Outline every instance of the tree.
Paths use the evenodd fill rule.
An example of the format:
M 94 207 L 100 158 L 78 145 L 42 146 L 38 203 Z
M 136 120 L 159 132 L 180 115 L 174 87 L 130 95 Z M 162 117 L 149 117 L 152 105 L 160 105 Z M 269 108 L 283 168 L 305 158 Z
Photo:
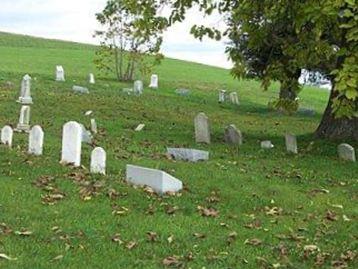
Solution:
M 162 42 L 162 33 L 168 23 L 164 17 L 156 16 L 156 9 L 148 10 L 142 14 L 139 1 L 134 2 L 125 0 L 108 0 L 105 9 L 100 13 L 96 14 L 97 19 L 105 30 L 101 31 L 96 31 L 96 36 L 101 37 L 101 45 L 99 49 L 96 53 L 96 58 L 95 63 L 100 70 L 107 72 L 114 73 L 119 81 L 132 81 L 138 72 L 142 75 L 149 73 L 154 65 L 159 63 L 163 56 L 159 53 Z
M 226 49 L 235 65 L 232 72 L 236 77 L 250 76 L 254 75 L 262 79 L 264 87 L 268 87 L 271 80 L 277 80 L 281 82 L 281 87 L 297 94 L 297 82 L 298 70 L 304 69 L 321 73 L 331 80 L 333 86 L 326 110 L 316 133 L 319 137 L 335 139 L 353 139 L 358 140 L 358 12 L 358 0 L 284 0 L 279 1 L 271 0 L 147 0 L 144 6 L 153 6 L 153 1 L 168 5 L 171 9 L 169 24 L 183 21 L 188 9 L 197 6 L 203 13 L 210 15 L 215 9 L 227 19 L 227 28 L 223 31 L 208 27 L 194 25 L 191 31 L 198 39 L 206 36 L 217 39 L 226 36 L 232 41 Z

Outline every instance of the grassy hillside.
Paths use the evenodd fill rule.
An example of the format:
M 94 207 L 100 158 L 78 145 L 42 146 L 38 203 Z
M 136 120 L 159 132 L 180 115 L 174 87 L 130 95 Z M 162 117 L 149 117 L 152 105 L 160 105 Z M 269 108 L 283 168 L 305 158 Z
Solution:
M 328 92 L 305 88 L 301 95 L 302 107 L 315 109 L 317 113 L 312 117 L 303 115 L 287 116 L 267 111 L 266 105 L 269 99 L 277 96 L 277 84 L 266 92 L 262 92 L 259 81 L 234 81 L 227 70 L 167 58 L 155 71 L 160 77 L 160 89 L 156 91 L 146 89 L 142 97 L 124 96 L 120 89 L 129 86 L 97 74 L 97 85 L 87 85 L 88 72 L 96 73 L 93 63 L 94 50 L 92 46 L 0 33 L 0 126 L 7 124 L 15 126 L 18 120 L 20 108 L 17 102 L 22 75 L 29 73 L 33 78 L 32 94 L 33 100 L 31 123 L 41 125 L 45 132 L 45 148 L 43 157 L 27 156 L 27 134 L 15 134 L 13 150 L 0 146 L 0 224 L 0 252 L 17 260 L 0 259 L 0 268 L 164 268 L 163 260 L 170 256 L 177 267 L 190 268 L 329 268 L 344 264 L 353 269 L 356 264 L 351 259 L 356 250 L 357 214 L 357 191 L 358 165 L 338 160 L 336 152 L 337 143 L 315 140 L 312 134 L 317 126 L 328 97 Z M 90 118 L 83 114 L 91 109 L 100 129 L 100 134 L 95 137 L 95 144 L 107 149 L 108 171 L 105 177 L 90 175 L 88 171 L 91 146 L 83 145 L 82 168 L 76 169 L 59 165 L 62 126 L 66 121 L 75 120 L 89 126 Z M 126 164 L 133 164 L 165 170 L 185 183 L 185 189 L 179 197 L 159 197 L 127 185 L 124 178 Z M 195 164 L 170 160 L 165 155 L 165 146 L 191 147 L 210 151 L 210 161 Z M 212 145 L 197 145 L 194 140 L 193 117 L 203 110 L 211 120 L 213 141 Z M 239 151 L 223 144 L 223 128 L 233 123 L 244 133 L 244 144 Z M 241 107 L 217 103 L 217 92 L 222 88 L 239 91 Z M 295 156 L 286 154 L 283 135 L 288 131 L 298 135 L 300 153 Z M 64 65 L 67 80 L 63 83 L 53 81 L 56 64 Z M 74 95 L 71 90 L 74 84 L 90 87 L 90 95 Z M 276 145 L 272 151 L 260 150 L 259 141 L 269 139 Z M 198 210 L 198 206 L 215 209 L 216 217 L 203 217 Z M 173 91 L 179 87 L 191 88 L 190 97 L 178 97 Z M 65 196 L 53 205 L 46 204 L 48 195 L 61 193 Z M 133 130 L 140 122 L 147 125 L 140 134 Z M 31 235 L 24 235 L 24 231 L 31 231 Z M 9 81 L 15 85 L 9 87 Z

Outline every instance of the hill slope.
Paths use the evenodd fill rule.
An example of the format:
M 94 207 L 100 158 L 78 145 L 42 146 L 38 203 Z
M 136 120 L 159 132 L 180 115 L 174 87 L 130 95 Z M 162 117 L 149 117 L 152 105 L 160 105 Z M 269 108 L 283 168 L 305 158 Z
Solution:
M 311 134 L 315 130 L 327 99 L 327 92 L 305 88 L 301 98 L 304 107 L 314 108 L 317 112 L 313 117 L 298 115 L 290 117 L 267 111 L 266 106 L 269 99 L 277 95 L 277 84 L 266 92 L 262 92 L 257 81 L 234 81 L 227 70 L 167 58 L 155 71 L 160 77 L 160 89 L 156 91 L 146 89 L 142 97 L 124 96 L 120 89 L 131 86 L 116 82 L 111 78 L 98 75 L 96 85 L 87 85 L 88 72 L 96 72 L 93 64 L 94 48 L 90 46 L 0 33 L 0 126 L 17 124 L 20 108 L 16 102 L 22 76 L 28 72 L 33 78 L 32 95 L 33 99 L 31 123 L 41 125 L 45 131 L 45 151 L 42 157 L 27 156 L 27 134 L 15 134 L 13 150 L 0 146 L 0 224 L 0 252 L 18 259 L 13 261 L 0 260 L 0 266 L 11 268 L 162 268 L 165 257 L 174 256 L 171 261 L 180 263 L 187 268 L 268 268 L 278 264 L 294 268 L 312 268 L 319 259 L 325 267 L 337 260 L 352 263 L 341 258 L 341 254 L 355 249 L 353 235 L 355 230 L 357 165 L 337 160 L 335 143 L 314 140 Z M 90 118 L 83 114 L 91 109 L 100 129 L 99 135 L 95 136 L 95 143 L 107 150 L 108 166 L 107 177 L 91 176 L 87 169 L 92 146 L 83 145 L 82 169 L 74 169 L 59 165 L 62 126 L 66 121 L 75 120 L 88 126 Z M 125 165 L 130 163 L 164 170 L 183 181 L 186 187 L 180 197 L 159 197 L 124 184 Z M 210 161 L 195 164 L 170 160 L 164 155 L 166 146 L 191 147 L 210 151 Z M 210 117 L 213 144 L 209 145 L 197 145 L 193 138 L 193 117 L 202 110 Z M 244 145 L 238 150 L 223 144 L 223 128 L 233 123 L 244 133 Z M 217 91 L 222 88 L 239 91 L 241 107 L 217 103 Z M 298 135 L 300 152 L 297 156 L 286 155 L 283 136 L 287 131 Z M 57 64 L 64 65 L 67 80 L 63 83 L 54 82 L 54 69 Z M 90 95 L 74 95 L 71 90 L 73 84 L 89 86 Z M 259 141 L 269 139 L 276 145 L 272 151 L 259 150 Z M 178 96 L 173 92 L 177 87 L 191 88 L 191 95 L 187 97 Z M 212 209 L 215 217 L 201 216 L 197 206 Z M 314 251 L 303 250 L 305 245 L 317 245 L 326 256 Z M 53 205 L 48 205 L 52 194 L 64 195 Z M 147 124 L 142 132 L 134 132 L 134 128 L 141 123 Z M 25 237 L 21 231 L 33 231 L 31 235 Z M 8 81 L 13 83 L 14 87 L 8 87 Z

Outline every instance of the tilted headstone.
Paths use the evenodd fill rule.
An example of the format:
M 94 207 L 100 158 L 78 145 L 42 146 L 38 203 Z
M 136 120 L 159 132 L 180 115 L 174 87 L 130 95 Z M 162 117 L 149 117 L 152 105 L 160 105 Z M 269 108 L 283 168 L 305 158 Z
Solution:
M 32 104 L 31 89 L 31 78 L 27 73 L 23 78 L 21 84 L 21 88 L 20 95 L 18 101 L 20 103 L 26 105 Z
M 274 146 L 271 141 L 262 141 L 261 144 L 261 148 L 264 149 L 270 149 L 274 148 Z
M 99 133 L 98 132 L 97 124 L 95 119 L 92 118 L 91 121 L 91 131 L 95 134 Z
M 235 92 L 231 92 L 230 95 L 230 102 L 235 105 L 239 105 L 240 103 L 238 98 L 238 94 Z
M 65 81 L 65 74 L 64 70 L 62 66 L 56 66 L 56 81 Z
M 90 73 L 89 76 L 89 83 L 91 84 L 95 84 L 95 78 L 93 73 Z
M 182 160 L 192 162 L 204 161 L 209 160 L 209 152 L 200 150 L 193 149 L 177 148 L 167 148 L 167 153 L 171 156 L 176 160 Z
M 20 113 L 19 122 L 16 128 L 16 131 L 22 132 L 22 131 L 26 132 L 30 131 L 30 106 L 22 106 L 21 109 Z
M 13 130 L 10 126 L 6 125 L 1 130 L 1 143 L 6 145 L 11 148 L 12 147 L 13 135 Z
M 168 192 L 176 192 L 180 191 L 183 187 L 183 185 L 181 181 L 163 171 L 131 165 L 126 165 L 126 180 L 130 183 L 134 185 L 141 186 L 147 186 L 153 189 L 156 193 L 160 194 L 164 194 Z
M 356 160 L 355 150 L 351 145 L 344 143 L 345 144 L 340 144 L 338 147 L 338 152 L 339 158 L 343 160 L 355 162 Z
M 139 95 L 141 95 L 143 92 L 143 82 L 139 80 L 138 80 L 134 82 L 134 94 Z
M 78 86 L 74 85 L 72 88 L 75 93 L 84 94 L 89 94 L 89 92 L 88 88 L 80 86 Z
M 235 125 L 231 124 L 233 125 L 229 125 L 225 130 L 224 139 L 226 143 L 234 145 L 242 145 L 243 141 L 243 139 L 241 131 L 237 129 Z
M 91 173 L 97 174 L 101 174 L 105 175 L 106 173 L 106 153 L 104 149 L 100 147 L 97 147 L 92 151 L 91 156 L 91 160 L 90 169 Z
M 135 131 L 138 132 L 142 131 L 145 127 L 145 124 L 140 124 L 136 127 Z
M 93 138 L 91 132 L 87 130 L 83 124 L 80 124 L 82 131 L 82 142 L 89 144 L 92 144 L 92 140 Z
M 226 90 L 220 90 L 219 93 L 219 103 L 224 103 L 226 100 Z
M 82 136 L 82 128 L 80 124 L 74 121 L 72 121 L 67 123 L 63 126 L 62 141 L 61 163 L 66 164 L 72 164 L 77 167 L 81 165 L 81 158 Z
M 29 134 L 29 148 L 28 150 L 29 154 L 33 154 L 34 155 L 39 156 L 43 154 L 43 147 L 44 133 L 41 127 L 42 126 L 37 125 L 33 127 L 32 128 Z
M 189 96 L 190 94 L 190 90 L 188 89 L 177 89 L 176 88 L 175 93 L 181 96 Z
M 158 82 L 159 80 L 158 75 L 154 74 L 151 76 L 151 82 L 149 86 L 149 88 L 156 89 L 158 89 Z
M 286 146 L 287 152 L 291 153 L 296 154 L 298 153 L 297 140 L 296 136 L 295 136 L 291 134 L 286 134 L 285 137 Z
M 210 128 L 209 120 L 205 113 L 200 113 L 195 117 L 194 121 L 195 129 L 195 134 L 196 142 L 199 143 L 205 143 L 210 144 L 211 141 Z

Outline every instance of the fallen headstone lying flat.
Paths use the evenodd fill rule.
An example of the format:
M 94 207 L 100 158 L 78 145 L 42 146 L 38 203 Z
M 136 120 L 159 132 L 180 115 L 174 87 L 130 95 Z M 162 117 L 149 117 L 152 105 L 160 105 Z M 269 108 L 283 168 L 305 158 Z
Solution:
M 338 154 L 340 158 L 341 159 L 343 160 L 355 162 L 356 160 L 355 150 L 351 145 L 347 144 L 340 144 L 338 147 Z
M 200 150 L 193 149 L 177 148 L 167 148 L 167 153 L 177 160 L 183 160 L 192 162 L 203 161 L 209 160 L 209 152 Z
M 181 96 L 189 96 L 190 94 L 190 90 L 186 89 L 177 89 L 176 88 L 175 93 Z
M 84 94 L 89 94 L 89 92 L 88 88 L 83 87 L 79 86 L 75 86 L 77 85 L 73 86 L 73 88 L 72 88 L 75 93 Z
M 261 148 L 264 149 L 270 149 L 274 148 L 274 146 L 271 141 L 262 141 L 261 144 Z
M 126 181 L 134 185 L 143 186 L 147 186 L 153 189 L 156 193 L 160 194 L 164 194 L 168 192 L 176 192 L 180 191 L 183 187 L 183 185 L 181 181 L 163 171 L 131 165 L 126 165 Z

